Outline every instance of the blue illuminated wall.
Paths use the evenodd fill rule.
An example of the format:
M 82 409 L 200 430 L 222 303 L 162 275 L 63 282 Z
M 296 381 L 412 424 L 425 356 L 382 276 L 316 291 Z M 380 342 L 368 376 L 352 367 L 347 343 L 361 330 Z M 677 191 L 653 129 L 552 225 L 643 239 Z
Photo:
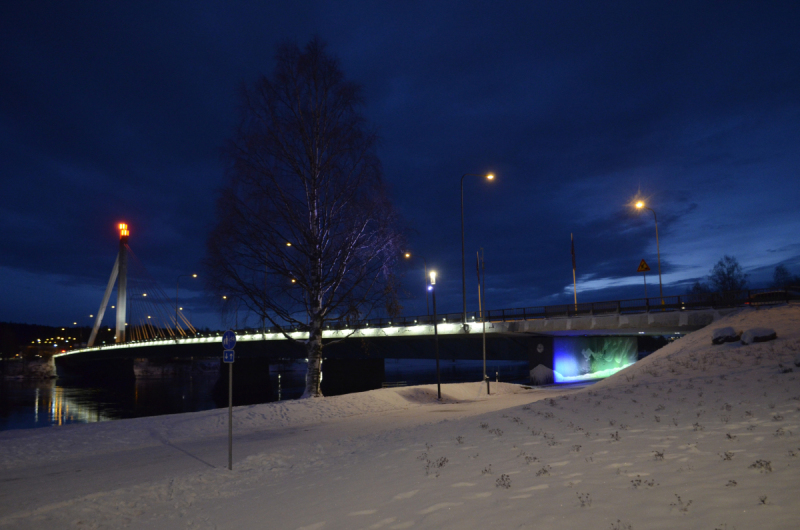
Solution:
M 637 360 L 637 337 L 555 337 L 553 344 L 553 362 L 554 378 L 556 383 L 574 382 L 598 379 L 607 377 L 632 364 Z

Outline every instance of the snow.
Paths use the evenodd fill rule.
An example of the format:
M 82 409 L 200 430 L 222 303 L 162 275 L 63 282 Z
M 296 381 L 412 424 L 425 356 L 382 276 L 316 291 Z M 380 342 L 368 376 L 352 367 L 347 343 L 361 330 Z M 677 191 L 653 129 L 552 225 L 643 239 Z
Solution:
M 675 528 L 742 529 L 794 529 L 800 527 L 800 504 L 796 501 L 800 476 L 800 387 L 795 360 L 800 352 L 800 305 L 741 310 L 676 341 L 614 375 L 590 386 L 534 388 L 492 382 L 490 396 L 480 383 L 442 385 L 443 402 L 436 401 L 436 385 L 385 389 L 342 396 L 241 407 L 234 410 L 234 470 L 227 470 L 227 410 L 0 433 L 0 528 L 267 528 L 304 529 L 397 528 L 529 528 L 670 529 Z M 769 342 L 712 344 L 713 327 L 741 329 L 771 328 L 778 338 Z

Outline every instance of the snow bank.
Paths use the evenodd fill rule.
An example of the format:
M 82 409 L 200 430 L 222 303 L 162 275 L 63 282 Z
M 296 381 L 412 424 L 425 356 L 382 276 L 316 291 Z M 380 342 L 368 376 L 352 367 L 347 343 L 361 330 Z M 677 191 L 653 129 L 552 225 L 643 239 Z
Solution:
M 480 383 L 442 386 L 443 403 L 436 401 L 436 386 L 393 388 L 346 396 L 237 408 L 234 471 L 227 471 L 226 410 L 46 429 L 0 433 L 1 483 L 0 528 L 285 528 L 289 529 L 410 528 L 450 529 L 479 528 L 604 529 L 737 528 L 792 529 L 800 527 L 800 504 L 796 500 L 800 471 L 800 373 L 783 371 L 800 357 L 800 305 L 764 309 L 745 309 L 718 321 L 718 326 L 740 329 L 771 328 L 777 339 L 764 343 L 711 345 L 714 329 L 707 328 L 681 338 L 602 382 L 580 389 L 534 389 L 493 383 L 490 397 Z

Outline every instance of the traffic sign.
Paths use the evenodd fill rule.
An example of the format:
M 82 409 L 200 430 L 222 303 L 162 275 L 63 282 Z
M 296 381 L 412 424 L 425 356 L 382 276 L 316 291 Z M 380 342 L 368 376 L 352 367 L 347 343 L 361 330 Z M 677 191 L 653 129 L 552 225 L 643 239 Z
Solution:
M 224 350 L 223 355 L 223 361 L 226 363 L 233 363 L 234 361 L 234 350 Z
M 236 336 L 234 332 L 230 330 L 223 333 L 222 340 L 223 350 L 233 350 L 236 343 Z
M 647 272 L 651 270 L 649 266 L 647 264 L 644 259 L 642 259 L 638 267 L 637 272 Z

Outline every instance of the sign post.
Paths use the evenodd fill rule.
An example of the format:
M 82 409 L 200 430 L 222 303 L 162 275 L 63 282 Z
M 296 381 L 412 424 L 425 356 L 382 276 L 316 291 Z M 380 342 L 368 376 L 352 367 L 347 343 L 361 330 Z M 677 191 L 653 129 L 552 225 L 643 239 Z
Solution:
M 646 304 L 649 308 L 649 300 L 647 299 L 646 278 L 646 272 L 651 270 L 647 264 L 644 259 L 642 259 L 637 269 L 637 272 L 643 272 L 644 286 Z
M 224 333 L 222 338 L 223 352 L 223 361 L 228 364 L 229 378 L 229 418 L 228 441 L 228 468 L 232 471 L 232 386 L 233 382 L 232 373 L 234 358 L 234 348 L 236 341 L 236 336 L 233 331 L 229 330 Z

